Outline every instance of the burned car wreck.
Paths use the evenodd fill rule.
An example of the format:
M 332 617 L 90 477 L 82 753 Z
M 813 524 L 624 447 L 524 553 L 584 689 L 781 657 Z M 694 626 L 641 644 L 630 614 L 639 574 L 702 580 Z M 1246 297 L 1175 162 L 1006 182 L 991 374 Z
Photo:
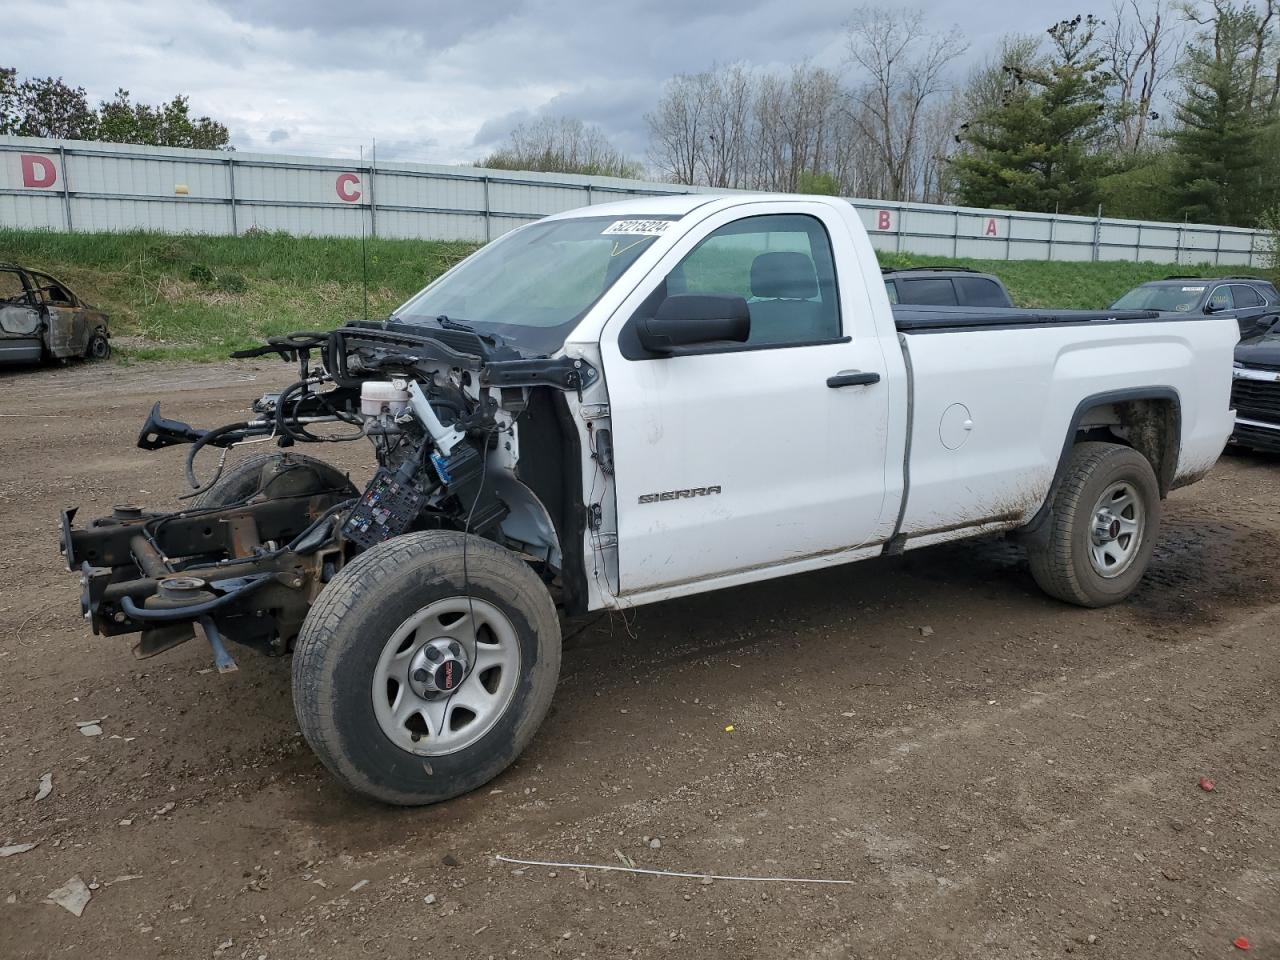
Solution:
M 0 263 L 0 365 L 12 363 L 37 363 L 46 359 L 68 360 L 76 358 L 103 360 L 111 356 L 110 335 L 107 315 L 84 301 L 60 281 L 48 275 L 14 264 Z

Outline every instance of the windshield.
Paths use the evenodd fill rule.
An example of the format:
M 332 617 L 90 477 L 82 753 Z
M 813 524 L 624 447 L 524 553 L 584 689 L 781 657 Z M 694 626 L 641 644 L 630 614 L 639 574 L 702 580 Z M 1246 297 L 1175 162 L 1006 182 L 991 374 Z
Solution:
M 415 296 L 393 313 L 400 321 L 430 325 L 441 317 L 473 327 L 477 332 L 496 334 L 528 356 L 555 353 L 574 326 L 637 258 L 678 218 L 669 215 L 644 218 L 588 217 L 539 222 L 507 235 L 470 257 L 447 275 Z
M 1165 312 L 1191 312 L 1196 309 L 1205 291 L 1205 285 L 1193 285 L 1162 284 L 1149 286 L 1140 286 L 1130 291 L 1112 304 L 1112 309 L 1155 310 Z

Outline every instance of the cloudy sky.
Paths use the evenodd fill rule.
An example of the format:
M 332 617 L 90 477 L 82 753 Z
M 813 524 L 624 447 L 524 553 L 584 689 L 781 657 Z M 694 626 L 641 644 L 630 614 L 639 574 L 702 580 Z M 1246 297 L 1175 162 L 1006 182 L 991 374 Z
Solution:
M 123 85 L 137 98 L 155 102 L 185 92 L 195 110 L 226 122 L 239 150 L 349 156 L 376 138 L 379 158 L 454 163 L 473 161 L 498 144 L 517 121 L 542 114 L 568 114 L 599 125 L 623 150 L 642 159 L 646 143 L 644 114 L 654 106 L 666 77 L 736 60 L 773 68 L 804 60 L 839 69 L 843 61 L 842 27 L 854 5 L 808 0 L 642 0 L 627 4 L 587 0 L 418 0 L 188 0 L 180 4 L 159 0 L 5 0 L 5 37 L 0 60 L 25 76 L 54 74 L 85 88 L 95 103 Z M 1035 32 L 1078 10 L 1042 0 L 936 0 L 923 5 L 934 30 L 961 30 L 972 43 L 971 58 L 989 51 L 1005 31 Z

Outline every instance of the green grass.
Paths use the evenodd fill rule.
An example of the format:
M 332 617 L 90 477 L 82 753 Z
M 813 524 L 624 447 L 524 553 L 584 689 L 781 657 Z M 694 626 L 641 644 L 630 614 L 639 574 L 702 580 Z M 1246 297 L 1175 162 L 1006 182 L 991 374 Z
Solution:
M 126 359 L 218 360 L 234 349 L 257 345 L 265 336 L 300 330 L 329 328 L 363 314 L 360 239 L 303 238 L 263 233 L 240 237 L 171 236 L 147 233 L 81 234 L 0 230 L 0 261 L 11 261 L 58 276 L 87 301 L 110 313 L 117 355 Z M 1004 279 L 1019 306 L 1099 309 L 1136 284 L 1175 272 L 1215 275 L 1249 271 L 1236 267 L 1195 267 L 1142 263 L 1048 263 L 1036 261 L 979 261 L 887 254 L 880 257 L 886 265 L 958 264 L 992 273 Z M 381 317 L 476 247 L 469 243 L 404 240 L 368 240 L 369 316 Z
M 360 239 L 302 238 L 264 233 L 239 237 L 170 236 L 148 233 L 79 234 L 0 230 L 0 262 L 9 261 L 53 274 L 85 300 L 109 313 L 117 356 L 135 359 L 221 360 L 232 350 L 259 344 L 267 336 L 308 329 L 327 329 L 364 314 Z M 381 317 L 476 247 L 470 243 L 385 240 L 367 241 L 369 316 Z

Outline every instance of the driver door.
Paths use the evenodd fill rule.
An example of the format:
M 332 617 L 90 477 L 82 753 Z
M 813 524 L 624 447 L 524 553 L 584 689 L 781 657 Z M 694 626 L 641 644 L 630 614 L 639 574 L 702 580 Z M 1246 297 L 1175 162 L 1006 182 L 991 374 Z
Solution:
M 662 590 L 722 578 L 758 579 L 763 569 L 782 568 L 880 543 L 891 533 L 893 517 L 886 517 L 887 367 L 847 227 L 827 206 L 758 203 L 715 214 L 679 242 L 611 320 L 600 342 L 609 392 L 615 463 L 620 595 Z M 639 346 L 635 325 L 669 295 L 695 293 L 745 297 L 751 313 L 751 333 L 747 343 L 690 348 L 678 355 L 650 355 Z M 849 264 L 846 276 L 835 265 Z
M 47 275 L 31 274 L 38 287 L 40 296 L 46 312 L 49 331 L 49 349 L 53 356 L 63 358 L 83 355 L 87 346 L 88 337 L 83 309 L 76 303 L 73 295 L 60 283 Z

